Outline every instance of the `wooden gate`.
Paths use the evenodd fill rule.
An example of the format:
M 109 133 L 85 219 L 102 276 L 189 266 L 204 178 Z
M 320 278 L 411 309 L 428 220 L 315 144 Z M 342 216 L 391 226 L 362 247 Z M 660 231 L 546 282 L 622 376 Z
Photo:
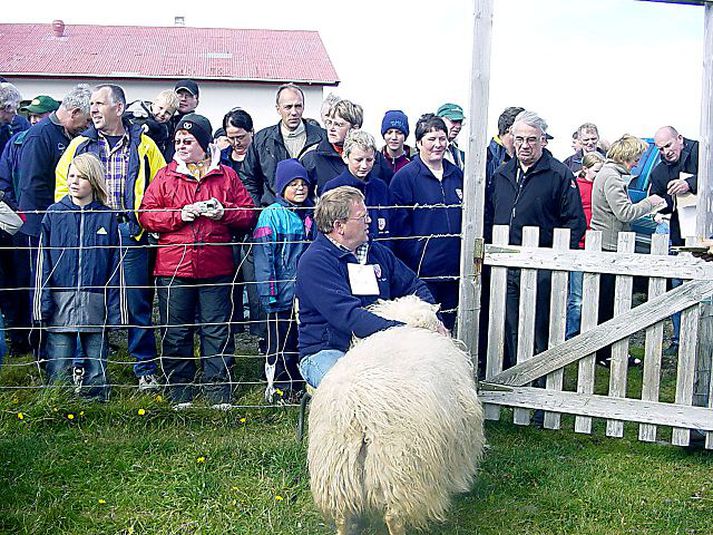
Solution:
M 524 228 L 522 246 L 508 246 L 508 227 L 494 227 L 493 244 L 486 247 L 484 263 L 491 266 L 490 308 L 485 380 L 479 384 L 488 419 L 500 419 L 500 406 L 513 407 L 513 422 L 520 425 L 529 425 L 532 408 L 545 411 L 543 428 L 561 429 L 561 414 L 574 415 L 574 431 L 591 434 L 593 418 L 606 419 L 606 436 L 623 437 L 625 421 L 638 423 L 638 440 L 653 442 L 661 438 L 658 426 L 671 427 L 671 444 L 685 446 L 689 444 L 691 430 L 704 433 L 706 448 L 713 449 L 713 384 L 710 379 L 712 322 L 710 298 L 713 294 L 713 265 L 687 255 L 668 256 L 668 235 L 652 235 L 651 254 L 634 253 L 635 237 L 634 233 L 619 233 L 618 252 L 601 252 L 601 233 L 592 231 L 587 233 L 585 250 L 569 250 L 569 230 L 557 229 L 552 249 L 537 247 L 539 228 Z M 503 371 L 507 277 L 508 268 L 520 269 L 519 327 L 516 365 Z M 549 349 L 534 356 L 535 309 L 538 270 L 551 270 Z M 681 312 L 680 342 L 675 371 L 675 392 L 661 392 L 662 374 L 671 374 L 675 370 L 662 368 L 663 322 L 675 312 Z M 565 330 L 569 272 L 584 272 L 581 334 L 565 342 Z M 627 381 L 631 373 L 628 364 L 630 336 L 643 330 L 645 335 L 641 391 L 627 396 Z M 602 272 L 616 275 L 613 319 L 597 325 L 599 281 Z M 632 308 L 633 276 L 648 277 L 648 301 Z M 611 344 L 611 368 L 597 370 L 594 352 Z M 667 292 L 665 283 L 668 278 L 684 279 L 684 284 Z M 546 388 L 532 388 L 529 383 L 545 376 Z M 606 383 L 606 393 L 595 393 L 595 380 Z

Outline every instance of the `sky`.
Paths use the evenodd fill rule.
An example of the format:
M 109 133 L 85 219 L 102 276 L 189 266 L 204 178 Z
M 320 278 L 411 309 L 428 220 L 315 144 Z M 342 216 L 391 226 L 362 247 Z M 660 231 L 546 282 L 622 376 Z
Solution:
M 650 137 L 658 127 L 671 124 L 687 137 L 698 137 L 702 75 L 703 8 L 630 0 L 494 0 L 494 8 L 488 134 L 496 134 L 497 117 L 506 106 L 518 105 L 539 113 L 548 123 L 553 153 L 562 159 L 569 155 L 571 133 L 583 122 L 596 122 L 603 137 L 612 141 L 626 133 Z M 403 109 L 410 118 L 412 133 L 418 116 L 448 101 L 462 104 L 469 118 L 470 73 L 474 0 L 402 1 L 363 0 L 354 2 L 276 0 L 217 2 L 208 7 L 200 2 L 180 0 L 151 2 L 130 0 L 87 7 L 86 2 L 34 0 L 31 11 L 21 2 L 5 2 L 0 22 L 48 22 L 60 17 L 66 24 L 173 25 L 174 16 L 185 16 L 186 26 L 318 30 L 342 83 L 332 91 L 365 107 L 365 128 L 379 138 L 381 117 L 387 109 Z M 467 132 L 461 134 L 461 145 L 466 145 Z

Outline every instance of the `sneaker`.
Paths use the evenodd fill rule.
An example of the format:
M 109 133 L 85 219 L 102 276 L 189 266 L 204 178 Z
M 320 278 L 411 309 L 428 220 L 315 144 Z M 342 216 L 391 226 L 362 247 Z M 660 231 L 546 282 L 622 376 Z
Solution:
M 141 391 L 155 390 L 161 387 L 156 376 L 152 374 L 142 376 L 138 378 L 138 390 Z
M 185 402 L 176 403 L 173 407 L 173 411 L 180 411 L 192 408 L 193 406 L 193 402 L 189 401 Z
M 72 371 L 72 382 L 74 386 L 74 392 L 79 395 L 83 384 L 85 369 L 80 367 L 74 367 Z

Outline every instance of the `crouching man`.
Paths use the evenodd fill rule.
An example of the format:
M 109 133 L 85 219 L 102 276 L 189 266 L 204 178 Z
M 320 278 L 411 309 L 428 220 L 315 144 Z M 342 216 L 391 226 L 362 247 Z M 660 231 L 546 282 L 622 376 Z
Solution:
M 299 317 L 298 342 L 302 376 L 311 386 L 317 387 L 326 373 L 347 351 L 353 336 L 364 338 L 378 331 L 401 325 L 400 322 L 386 320 L 371 313 L 365 309 L 378 299 L 391 299 L 413 294 L 430 303 L 435 302 L 425 284 L 385 246 L 368 240 L 370 219 L 362 192 L 353 187 L 342 186 L 325 193 L 318 202 L 314 216 L 319 235 L 300 258 L 297 272 L 296 283 Z M 445 327 L 441 327 L 443 333 L 447 332 Z

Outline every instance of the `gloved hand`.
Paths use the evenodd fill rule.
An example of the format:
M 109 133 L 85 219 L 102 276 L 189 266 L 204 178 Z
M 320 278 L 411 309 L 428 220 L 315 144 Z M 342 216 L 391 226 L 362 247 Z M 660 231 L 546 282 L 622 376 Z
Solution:
M 225 210 L 222 204 L 218 200 L 213 197 L 210 201 L 214 206 L 202 214 L 209 219 L 217 221 L 223 218 Z
M 181 210 L 181 217 L 182 221 L 187 222 L 191 222 L 195 220 L 200 214 L 197 208 L 192 204 L 189 204 L 184 206 Z

